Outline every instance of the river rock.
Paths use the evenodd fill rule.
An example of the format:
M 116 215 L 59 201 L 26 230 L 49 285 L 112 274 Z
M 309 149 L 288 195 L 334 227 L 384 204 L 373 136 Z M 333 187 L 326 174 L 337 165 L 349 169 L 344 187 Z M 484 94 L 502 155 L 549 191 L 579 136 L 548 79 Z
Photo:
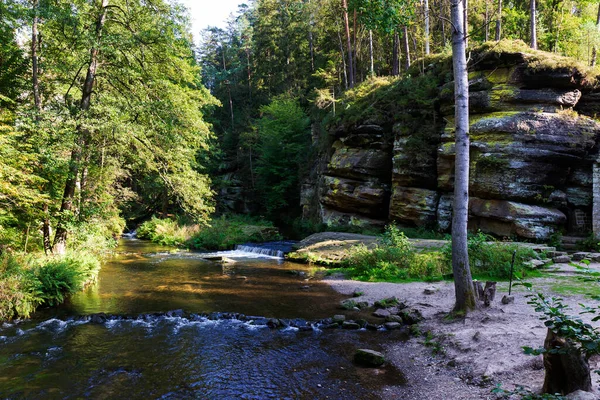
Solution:
M 391 315 L 387 317 L 386 318 L 386 322 L 395 322 L 402 323 L 403 321 L 402 317 L 397 315 Z
M 412 325 L 416 324 L 420 322 L 424 319 L 422 313 L 417 309 L 412 308 L 410 309 L 401 311 L 400 314 L 401 317 L 403 322 L 408 325 Z
M 387 330 L 391 330 L 400 329 L 402 326 L 402 324 L 398 322 L 386 322 L 385 324 L 384 322 L 384 326 Z
M 352 330 L 356 330 L 361 328 L 360 324 L 354 321 L 344 321 L 342 324 L 342 328 L 345 329 Z
M 280 325 L 280 324 L 279 320 L 275 318 L 272 318 L 268 320 L 266 324 L 269 328 L 274 329 L 279 327 Z
M 573 254 L 572 255 L 572 260 L 575 261 L 580 261 L 584 259 L 591 259 L 590 254 L 592 253 L 584 252 L 577 252 Z
M 571 393 L 566 396 L 565 398 L 569 400 L 597 400 L 597 398 L 595 394 L 581 390 L 577 390 L 577 391 Z
M 349 299 L 347 299 L 340 302 L 340 308 L 347 310 L 352 310 L 357 307 L 357 302 L 353 300 Z
M 93 314 L 90 319 L 90 322 L 94 324 L 102 324 L 106 322 L 107 320 L 107 316 L 103 313 L 99 313 L 97 314 Z
M 384 309 L 377 309 L 372 315 L 376 317 L 383 318 L 390 316 L 390 312 L 388 310 Z
M 384 354 L 373 350 L 367 349 L 358 349 L 354 356 L 354 361 L 358 364 L 369 367 L 376 367 L 380 366 L 384 364 L 386 360 Z
M 557 256 L 552 259 L 554 263 L 567 263 L 571 262 L 571 257 L 568 255 L 560 255 L 562 256 Z
M 426 287 L 423 292 L 424 294 L 429 295 L 435 294 L 438 290 L 436 287 L 430 286 L 431 287 Z
M 334 315 L 332 319 L 333 322 L 336 323 L 340 324 L 344 322 L 346 319 L 347 318 L 343 315 Z

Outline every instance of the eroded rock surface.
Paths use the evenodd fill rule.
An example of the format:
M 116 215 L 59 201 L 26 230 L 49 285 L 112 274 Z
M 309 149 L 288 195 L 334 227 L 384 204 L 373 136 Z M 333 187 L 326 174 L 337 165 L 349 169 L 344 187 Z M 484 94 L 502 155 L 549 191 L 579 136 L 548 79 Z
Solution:
M 475 54 L 474 70 L 470 72 L 470 116 L 471 122 L 470 227 L 501 236 L 516 236 L 531 239 L 546 239 L 559 230 L 569 234 L 585 234 L 591 230 L 592 210 L 592 168 L 598 157 L 600 123 L 593 118 L 600 110 L 600 90 L 590 86 L 582 73 L 575 68 L 538 68 L 527 62 L 529 56 L 518 52 L 496 54 L 491 52 L 482 56 Z M 377 126 L 366 119 L 352 124 L 342 124 L 331 132 L 333 139 L 328 164 L 317 191 L 319 212 L 323 222 L 330 224 L 380 226 L 391 220 L 409 226 L 450 229 L 454 178 L 453 81 L 438 85 L 434 101 L 408 104 L 388 112 L 377 112 Z

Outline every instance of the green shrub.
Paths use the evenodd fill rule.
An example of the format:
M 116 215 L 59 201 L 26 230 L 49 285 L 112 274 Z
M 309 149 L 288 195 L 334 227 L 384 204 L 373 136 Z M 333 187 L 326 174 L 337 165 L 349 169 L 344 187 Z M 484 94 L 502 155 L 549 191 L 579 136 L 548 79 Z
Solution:
M 381 244 L 370 250 L 364 244 L 353 248 L 351 255 L 341 263 L 346 269 L 348 277 L 360 280 L 373 281 L 399 281 L 411 279 L 423 279 L 428 280 L 440 278 L 444 272 L 444 267 L 442 255 L 436 252 L 420 253 L 416 251 L 407 238 L 395 225 L 388 225 L 382 237 Z
M 48 261 L 38 266 L 34 269 L 34 274 L 39 282 L 38 289 L 44 304 L 53 306 L 62 303 L 67 296 L 83 289 L 84 286 L 94 281 L 100 269 L 100 262 L 98 258 L 89 253 L 78 252 L 76 253 L 70 253 L 64 256 L 52 258 Z
M 160 219 L 153 216 L 150 220 L 143 223 L 137 230 L 137 234 L 138 238 L 151 240 L 151 241 L 162 245 L 171 246 L 180 246 L 187 242 L 199 229 L 198 225 L 187 225 L 181 224 L 177 221 L 172 219 Z
M 208 226 L 201 227 L 192 237 L 187 243 L 191 248 L 205 250 L 221 250 L 232 249 L 235 245 L 250 242 L 262 242 L 282 239 L 278 232 L 271 222 L 246 216 L 223 216 L 220 218 L 212 219 Z
M 478 233 L 469 237 L 468 241 L 469 261 L 472 274 L 474 277 L 500 279 L 509 279 L 513 252 L 516 252 L 514 267 L 514 273 L 516 277 L 522 278 L 527 272 L 527 267 L 526 262 L 534 258 L 537 258 L 537 254 L 531 248 L 520 246 L 516 244 L 508 244 L 494 241 L 494 238 L 479 231 Z M 451 269 L 452 261 L 452 253 L 451 242 L 442 249 L 443 258 L 447 266 Z
M 63 256 L 46 257 L 42 254 L 32 255 L 5 254 L 0 257 L 0 320 L 6 320 L 16 317 L 29 317 L 39 305 L 45 304 L 53 306 L 63 302 L 67 296 L 81 290 L 87 284 L 94 282 L 100 269 L 100 260 L 98 256 L 90 252 L 70 252 Z

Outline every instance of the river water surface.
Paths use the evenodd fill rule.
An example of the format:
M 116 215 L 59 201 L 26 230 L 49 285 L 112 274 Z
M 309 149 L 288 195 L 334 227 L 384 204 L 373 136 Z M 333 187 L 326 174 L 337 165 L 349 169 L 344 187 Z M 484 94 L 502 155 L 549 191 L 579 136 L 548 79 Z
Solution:
M 97 283 L 59 307 L 39 311 L 31 320 L 2 325 L 0 329 L 0 398 L 62 399 L 87 398 L 110 399 L 188 399 L 376 399 L 382 386 L 403 384 L 402 373 L 390 367 L 379 369 L 362 369 L 351 362 L 356 348 L 380 349 L 383 344 L 403 339 L 399 331 L 300 330 L 294 327 L 271 329 L 248 315 L 313 321 L 341 313 L 337 306 L 342 297 L 312 275 L 310 267 L 270 258 L 243 258 L 232 264 L 223 265 L 203 260 L 198 253 L 175 252 L 142 241 L 126 240 L 121 243 L 115 256 L 103 266 Z M 242 313 L 244 317 L 217 318 L 209 314 L 216 312 Z M 107 317 L 92 319 L 89 314 L 106 313 Z M 186 312 L 167 312 L 179 309 Z

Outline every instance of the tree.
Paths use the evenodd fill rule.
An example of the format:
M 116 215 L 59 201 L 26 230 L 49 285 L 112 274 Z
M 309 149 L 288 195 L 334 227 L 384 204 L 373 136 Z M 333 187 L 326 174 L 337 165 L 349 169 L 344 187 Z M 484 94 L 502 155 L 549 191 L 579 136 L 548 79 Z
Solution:
M 467 229 L 469 194 L 469 106 L 468 75 L 466 57 L 466 38 L 464 28 L 464 0 L 451 0 L 451 18 L 453 27 L 452 36 L 452 51 L 455 98 L 455 166 L 454 195 L 452 230 L 452 267 L 454 276 L 456 300 L 454 312 L 465 312 L 475 307 L 475 297 L 469 263 L 467 241 Z
M 502 14 L 502 0 L 498 0 L 498 8 L 496 17 L 495 36 L 495 41 L 499 41 L 501 37 Z
M 266 212 L 273 217 L 279 216 L 290 206 L 299 202 L 299 179 L 302 169 L 306 167 L 310 142 L 310 121 L 304 112 L 294 100 L 283 98 L 273 100 L 269 105 L 261 107 L 262 117 L 255 123 L 258 137 L 258 157 L 256 169 L 257 181 L 257 188 Z
M 347 47 L 347 54 L 348 60 L 347 64 L 348 70 L 348 87 L 353 89 L 355 81 L 354 62 L 349 25 L 348 8 L 347 0 L 342 0 L 342 5 L 344 25 Z
M 533 50 L 538 48 L 537 39 L 537 35 L 536 12 L 536 0 L 530 0 L 530 46 Z

